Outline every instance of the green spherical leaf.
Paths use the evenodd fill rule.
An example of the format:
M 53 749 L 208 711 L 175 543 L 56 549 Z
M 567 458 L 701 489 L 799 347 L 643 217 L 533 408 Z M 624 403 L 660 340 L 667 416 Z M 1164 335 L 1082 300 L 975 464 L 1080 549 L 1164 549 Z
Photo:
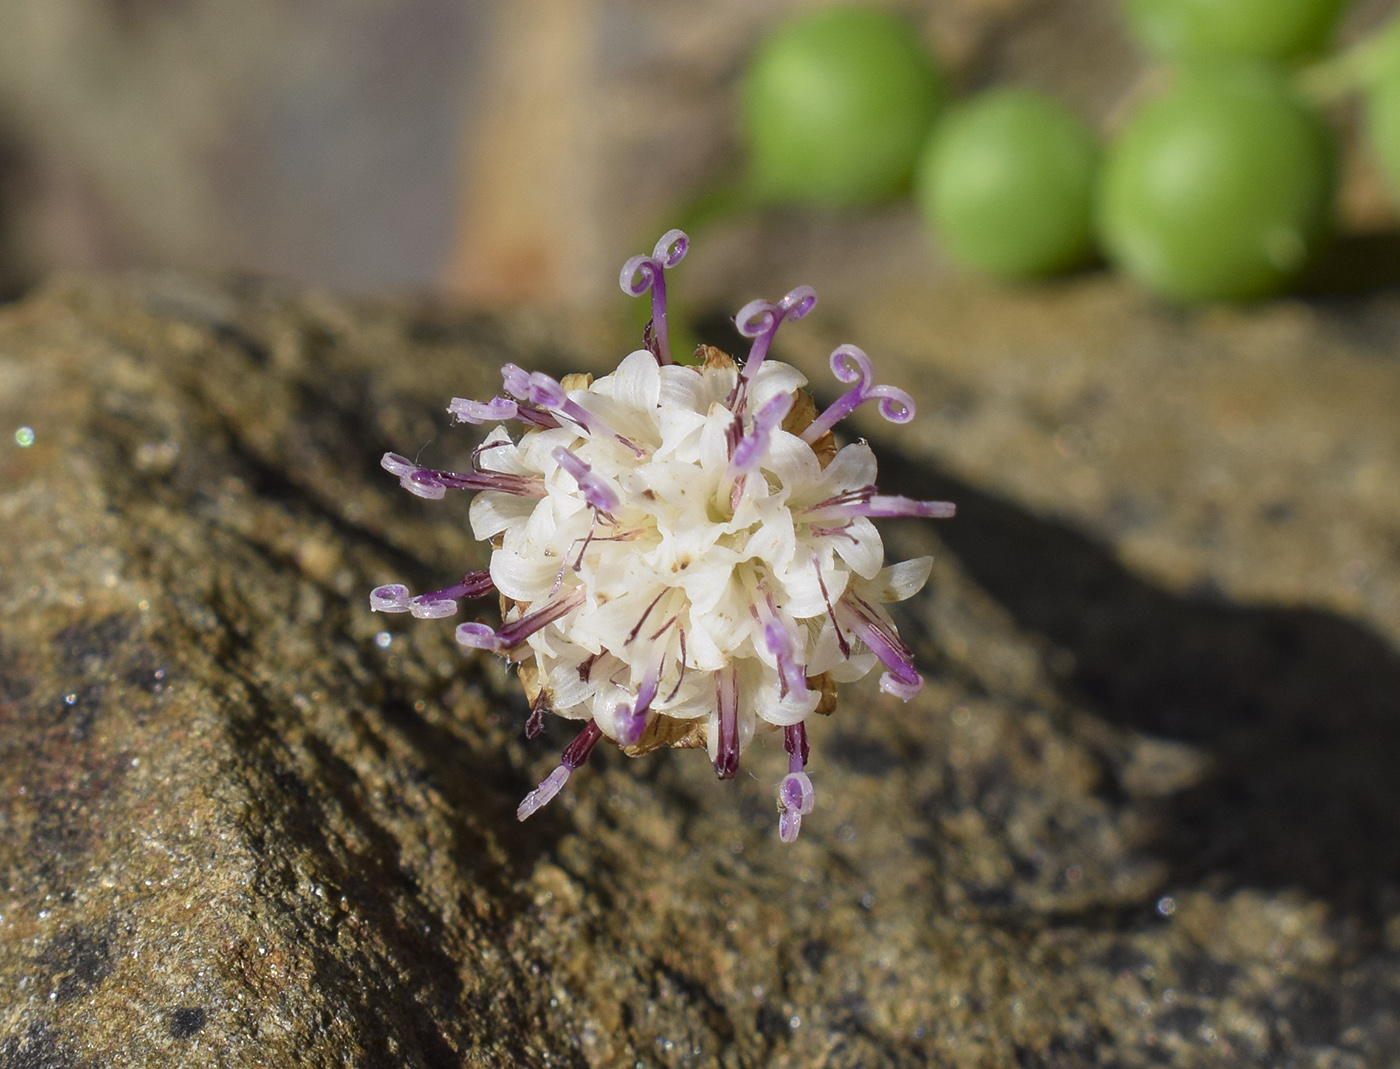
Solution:
M 916 35 L 906 23 L 887 13 L 861 8 L 836 7 L 784 24 L 759 47 L 748 68 L 741 88 L 741 124 L 748 155 L 750 189 L 758 199 L 840 205 L 864 205 L 896 195 L 906 188 L 917 153 L 948 93 Z
M 1143 106 L 1107 153 L 1099 189 L 1097 215 L 1101 241 L 1115 264 L 1158 294 L 1178 300 L 1251 298 L 1278 291 L 1302 269 L 1327 226 L 1336 180 L 1336 152 L 1329 133 L 1316 113 L 1298 97 L 1284 77 L 1273 68 L 1251 64 L 1202 68 L 1182 73 L 1171 92 Z
M 1149 51 L 1172 60 L 1219 57 L 1286 59 L 1321 51 L 1348 0 L 1122 0 L 1132 33 Z
M 1080 263 L 1091 249 L 1093 188 L 1099 151 L 1091 130 L 1076 116 L 1055 101 L 1027 90 L 1000 88 L 950 109 L 933 133 L 922 156 L 916 180 L 916 197 L 945 252 L 957 262 L 1000 277 L 1015 278 L 1048 273 Z

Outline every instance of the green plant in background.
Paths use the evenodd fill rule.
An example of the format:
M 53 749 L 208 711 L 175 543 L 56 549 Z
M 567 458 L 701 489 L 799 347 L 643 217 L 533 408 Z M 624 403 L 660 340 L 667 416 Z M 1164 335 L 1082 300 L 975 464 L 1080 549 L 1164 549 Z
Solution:
M 1317 106 L 1356 92 L 1363 97 L 1366 137 L 1400 199 L 1400 19 L 1345 55 L 1321 56 L 1350 0 L 1121 0 L 1127 26 L 1146 51 L 1172 67 L 1164 90 L 1136 107 L 1102 151 L 1091 129 L 1061 104 L 1029 89 L 994 87 L 946 107 L 948 91 L 914 29 L 896 17 L 862 7 L 836 6 L 783 23 L 756 48 L 742 81 L 739 118 L 746 159 L 744 178 L 734 186 L 707 192 L 684 215 L 691 228 L 750 207 L 778 204 L 863 207 L 900 195 L 910 187 L 943 253 L 956 264 L 999 278 L 1020 279 L 1071 269 L 1091 259 L 1096 247 L 1112 265 L 1162 297 L 1183 302 L 1256 298 L 1284 290 L 1306 268 L 1329 232 L 1337 183 L 1337 146 Z
M 1286 60 L 1321 52 L 1348 0 L 1123 0 L 1123 8 L 1133 35 L 1151 53 L 1172 61 L 1230 57 Z
M 784 24 L 758 48 L 749 65 L 741 91 L 741 128 L 748 155 L 747 191 L 757 202 L 790 202 L 835 205 L 867 205 L 905 192 L 918 152 L 947 96 L 946 87 L 917 36 L 905 22 L 884 12 L 854 7 L 835 7 Z
M 996 276 L 1011 278 L 1041 275 L 1081 264 L 1093 246 L 1092 221 L 1093 188 L 1100 149 L 1092 132 L 1082 120 L 1057 102 L 1027 90 L 1003 87 L 954 106 L 933 132 L 923 152 L 916 182 L 916 197 L 931 228 L 938 234 L 945 252 L 955 261 Z

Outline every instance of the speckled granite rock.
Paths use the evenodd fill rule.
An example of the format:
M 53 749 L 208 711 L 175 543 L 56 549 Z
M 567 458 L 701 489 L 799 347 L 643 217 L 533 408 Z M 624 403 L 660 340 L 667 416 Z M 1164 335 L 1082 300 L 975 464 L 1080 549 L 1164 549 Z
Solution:
M 405 496 L 375 463 L 386 447 L 460 463 L 471 438 L 445 428 L 445 398 L 490 390 L 502 359 L 545 367 L 603 366 L 621 350 L 607 331 L 530 316 L 453 316 L 170 278 L 58 283 L 0 316 L 0 1003 L 0 1066 L 1005 1066 L 1371 1066 L 1400 1062 L 1400 810 L 1395 783 L 1400 669 L 1388 616 L 1370 602 L 1324 597 L 1329 561 L 1364 554 L 1367 582 L 1394 585 L 1397 540 L 1329 541 L 1339 503 L 1376 502 L 1335 531 L 1395 531 L 1393 427 L 1382 401 L 1400 389 L 1400 364 L 1355 338 L 1400 336 L 1400 310 L 1387 303 L 1183 321 L 1154 312 L 1119 287 L 1089 281 L 1040 300 L 965 293 L 905 319 L 874 315 L 860 341 L 911 360 L 892 370 L 936 415 L 885 464 L 895 492 L 950 488 L 964 515 L 939 529 L 897 526 L 899 550 L 937 552 L 936 580 L 902 617 L 932 682 L 908 708 L 863 688 L 813 734 L 818 805 L 793 848 L 778 843 L 770 790 L 781 752 L 755 750 L 756 777 L 721 784 L 697 754 L 598 755 L 561 801 L 521 826 L 513 806 L 552 761 L 559 739 L 523 742 L 524 701 L 498 665 L 462 657 L 446 624 L 373 617 L 366 590 L 394 577 L 425 587 L 481 559 L 464 533 L 465 501 L 424 505 Z M 1336 451 L 1381 465 L 1349 491 L 1324 460 Z M 1294 433 L 1247 429 L 1259 405 L 1313 419 Z M 1287 376 L 1331 390 L 1299 395 Z

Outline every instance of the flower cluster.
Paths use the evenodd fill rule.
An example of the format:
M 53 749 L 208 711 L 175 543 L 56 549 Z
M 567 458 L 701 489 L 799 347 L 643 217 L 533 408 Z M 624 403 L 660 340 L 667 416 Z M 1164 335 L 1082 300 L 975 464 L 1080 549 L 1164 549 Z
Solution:
M 837 685 L 882 668 L 881 689 L 908 701 L 923 683 L 884 606 L 918 592 L 931 573 L 929 557 L 885 567 L 876 517 L 951 517 L 954 505 L 879 494 L 874 454 L 864 441 L 837 448 L 831 428 L 866 400 L 877 400 L 883 417 L 899 424 L 913 418 L 914 403 L 902 390 L 875 383 L 869 357 L 852 345 L 831 354 L 832 371 L 850 390 L 819 414 L 797 369 L 765 356 L 781 322 L 805 316 L 817 302 L 810 287 L 795 289 L 776 304 L 756 300 L 738 311 L 736 325 L 753 342 L 745 363 L 703 346 L 696 366 L 672 362 L 666 320 L 665 273 L 686 254 L 687 237 L 673 229 L 649 256 L 634 257 L 622 269 L 622 287 L 635 297 L 651 291 L 653 313 L 640 348 L 604 378 L 570 374 L 560 381 L 507 363 L 502 369 L 504 393 L 486 402 L 454 398 L 448 409 L 460 423 L 519 423 L 518 438 L 498 424 L 475 451 L 471 472 L 435 471 L 389 453 L 382 465 L 420 498 L 442 498 L 449 489 L 476 491 L 469 514 L 474 536 L 493 545 L 489 571 L 471 573 L 447 589 L 414 597 L 400 584 L 373 590 L 371 608 L 432 619 L 454 615 L 459 600 L 499 593 L 504 623 L 463 622 L 455 631 L 461 646 L 493 652 L 514 662 L 532 705 L 525 734 L 537 735 L 547 711 L 584 724 L 555 769 L 519 806 L 522 821 L 548 802 L 604 737 L 634 757 L 660 747 L 706 747 L 719 777 L 733 778 L 743 752 L 758 733 L 782 731 L 790 766 L 777 791 L 780 837 L 791 842 L 814 804 L 805 725 L 810 716 L 835 710 Z

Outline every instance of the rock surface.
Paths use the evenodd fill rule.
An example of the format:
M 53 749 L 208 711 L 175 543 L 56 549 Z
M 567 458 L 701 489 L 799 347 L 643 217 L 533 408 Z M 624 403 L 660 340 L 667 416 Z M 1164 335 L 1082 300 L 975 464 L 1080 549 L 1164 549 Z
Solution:
M 813 735 L 818 806 L 794 847 L 778 843 L 771 792 L 782 753 L 756 746 L 752 776 L 721 784 L 699 754 L 597 755 L 556 803 L 522 826 L 513 807 L 553 762 L 561 736 L 523 741 L 524 699 L 500 665 L 461 656 L 448 624 L 372 616 L 367 589 L 396 578 L 426 589 L 482 561 L 465 530 L 465 503 L 411 500 L 376 465 L 386 448 L 460 465 L 472 438 L 445 425 L 448 397 L 491 393 L 503 360 L 555 371 L 604 368 L 626 349 L 608 330 L 531 315 L 451 315 L 172 277 L 59 281 L 0 317 L 0 1067 L 19 1069 L 102 1066 L 1372 1066 L 1400 1061 L 1400 605 L 1398 302 L 1389 298 L 1182 317 L 1158 311 L 1116 283 L 1089 278 L 1049 293 L 997 296 L 969 284 L 850 313 L 843 324 L 930 413 L 918 432 L 877 435 L 892 491 L 954 496 L 963 512 L 949 525 L 892 527 L 899 552 L 936 551 L 935 581 L 900 619 L 931 680 L 909 707 L 858 687 Z M 792 355 L 823 384 L 821 332 L 794 332 Z

